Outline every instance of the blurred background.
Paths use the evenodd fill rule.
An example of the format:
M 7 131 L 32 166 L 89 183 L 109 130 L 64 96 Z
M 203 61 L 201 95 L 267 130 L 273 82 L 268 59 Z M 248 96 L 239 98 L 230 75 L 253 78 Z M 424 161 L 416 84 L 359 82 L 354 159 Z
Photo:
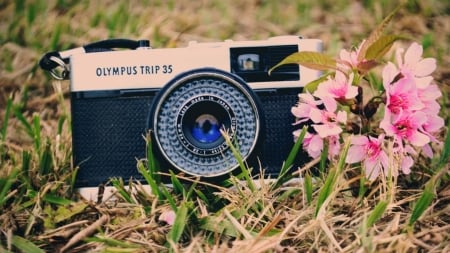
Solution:
M 121 1 L 113 0 L 96 1 L 82 0 L 20 0 L 12 1 L 2 0 L 0 4 L 0 122 L 4 117 L 4 110 L 7 99 L 13 96 L 14 104 L 22 104 L 22 111 L 27 118 L 36 113 L 41 117 L 44 132 L 51 133 L 56 126 L 58 117 L 68 110 L 69 85 L 67 80 L 56 84 L 49 74 L 38 68 L 37 62 L 44 53 L 55 50 L 64 50 L 107 38 L 149 39 L 153 47 L 159 48 L 172 47 L 185 47 L 189 41 L 210 42 L 228 39 L 239 40 L 262 39 L 279 35 L 302 35 L 307 38 L 318 38 L 323 40 L 325 53 L 335 57 L 341 48 L 349 49 L 359 44 L 379 22 L 402 2 L 407 4 L 399 11 L 388 28 L 388 32 L 405 35 L 422 44 L 425 57 L 436 57 L 439 66 L 434 75 L 445 93 L 443 103 L 448 107 L 450 67 L 449 53 L 450 21 L 450 1 L 431 0 L 392 1 L 388 0 L 272 0 L 209 0 L 188 1 L 162 0 Z M 31 142 L 30 138 L 23 134 L 14 119 L 9 122 L 8 139 L 10 144 L 18 149 Z M 64 96 L 67 107 L 59 106 L 60 98 L 56 89 Z

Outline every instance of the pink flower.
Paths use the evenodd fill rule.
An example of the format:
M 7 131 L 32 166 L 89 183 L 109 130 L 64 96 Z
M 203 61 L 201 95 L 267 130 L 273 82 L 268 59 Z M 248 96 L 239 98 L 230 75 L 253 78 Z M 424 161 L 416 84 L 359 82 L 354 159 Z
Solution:
M 346 160 L 347 163 L 355 163 L 363 161 L 363 166 L 365 170 L 366 177 L 372 180 L 376 179 L 379 175 L 381 171 L 387 172 L 388 166 L 388 157 L 386 153 L 383 148 L 384 135 L 381 135 L 376 138 L 369 136 L 353 136 Z
M 322 138 L 335 135 L 339 135 L 342 131 L 342 129 L 339 125 L 339 123 L 346 123 L 347 119 L 347 115 L 345 111 L 340 111 L 336 113 L 337 107 L 337 102 L 333 99 L 329 97 L 324 97 L 323 102 L 326 110 L 320 110 L 316 108 L 312 110 L 310 115 L 312 120 L 315 124 L 311 125 L 314 129 L 319 135 Z
M 388 65 L 384 68 L 383 73 L 383 84 L 386 91 L 387 100 L 386 103 L 387 108 L 394 114 L 398 114 L 404 111 L 413 111 L 423 109 L 424 105 L 419 98 L 418 90 L 413 79 L 409 77 L 401 77 L 398 81 L 393 82 L 394 78 L 398 77 L 399 73 L 396 71 L 395 67 L 392 63 L 388 63 Z
M 328 158 L 332 159 L 335 156 L 339 154 L 341 147 L 339 140 L 339 135 L 331 136 L 326 138 L 322 138 L 318 135 L 307 132 L 303 141 L 303 149 L 307 152 L 310 157 L 315 158 L 319 157 L 323 151 L 324 145 L 327 140 L 328 142 Z M 298 137 L 300 131 L 296 131 L 293 135 Z
M 172 210 L 168 210 L 170 211 L 166 211 L 162 212 L 160 216 L 159 217 L 159 221 L 161 221 L 165 222 L 169 225 L 173 225 L 175 220 L 176 216 L 175 212 Z
M 303 141 L 303 149 L 307 151 L 308 155 L 313 158 L 316 158 L 320 156 L 323 149 L 323 139 L 318 136 L 318 135 L 307 132 Z M 297 132 L 297 137 L 298 137 L 299 132 Z M 294 132 L 294 137 L 296 133 L 296 132 Z
M 329 77 L 326 81 L 320 84 L 317 89 L 314 93 L 314 96 L 321 98 L 328 96 L 330 96 L 338 100 L 338 101 L 351 99 L 356 97 L 358 93 L 358 87 L 353 85 L 352 85 L 354 74 L 352 73 L 350 74 L 348 79 L 342 71 L 337 71 L 335 75 L 334 79 Z
M 423 133 L 422 126 L 427 122 L 427 117 L 425 113 L 420 111 L 409 113 L 402 113 L 398 116 L 394 116 L 388 111 L 386 111 L 384 119 L 380 122 L 380 127 L 383 128 L 388 136 L 393 136 L 397 143 L 402 147 L 402 141 L 404 140 L 410 143 L 415 146 L 421 147 L 425 145 L 430 142 L 429 136 Z
M 439 104 L 436 100 L 443 95 L 436 84 L 432 84 L 423 89 L 418 89 L 418 96 L 421 101 L 424 105 L 424 108 L 421 110 L 429 114 L 438 115 L 440 108 L 441 108 Z
M 426 88 L 430 84 L 433 79 L 430 75 L 436 68 L 436 60 L 433 58 L 422 58 L 423 50 L 422 46 L 414 42 L 406 51 L 403 58 L 401 54 L 405 51 L 401 48 L 396 51 L 396 60 L 398 64 L 400 71 L 402 75 L 407 77 L 414 78 L 416 84 L 418 88 Z
M 339 54 L 338 65 L 339 68 L 343 70 L 349 71 L 353 69 L 357 69 L 361 62 L 364 62 L 364 60 L 360 62 L 359 60 L 358 62 L 358 56 L 360 52 L 361 47 L 365 41 L 363 41 L 355 50 L 349 51 L 342 49 L 341 50 Z
M 317 109 L 317 105 L 321 104 L 323 102 L 315 100 L 315 98 L 309 93 L 300 93 L 299 96 L 299 103 L 294 107 L 292 107 L 291 112 L 297 119 L 295 123 L 295 124 L 299 124 L 303 122 L 307 121 L 311 118 L 312 112 L 313 110 Z

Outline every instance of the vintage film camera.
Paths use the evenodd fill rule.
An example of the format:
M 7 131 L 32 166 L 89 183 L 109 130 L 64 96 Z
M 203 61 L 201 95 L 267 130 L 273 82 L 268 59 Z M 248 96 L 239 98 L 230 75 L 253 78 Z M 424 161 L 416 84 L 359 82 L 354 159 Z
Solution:
M 291 107 L 295 105 L 302 86 L 320 76 L 320 72 L 294 64 L 278 67 L 269 75 L 268 70 L 289 55 L 299 51 L 321 51 L 322 43 L 316 39 L 306 39 L 296 36 L 279 36 L 265 40 L 204 43 L 191 42 L 186 48 L 151 49 L 148 41 L 112 40 L 101 41 L 86 46 L 65 51 L 48 53 L 41 59 L 40 66 L 50 71 L 57 78 L 70 79 L 73 146 L 73 164 L 80 167 L 76 183 L 78 187 L 95 187 L 106 182 L 112 177 L 143 179 L 136 168 L 137 160 L 146 157 L 146 144 L 143 136 L 151 129 L 156 154 L 162 170 L 172 169 L 186 174 L 212 179 L 232 173 L 239 165 L 220 132 L 220 128 L 226 130 L 243 157 L 259 172 L 260 163 L 266 174 L 277 174 L 293 145 L 292 135 L 294 118 L 291 114 Z M 130 50 L 111 50 L 116 48 L 127 48 Z M 55 69 L 63 67 L 63 71 L 57 73 Z

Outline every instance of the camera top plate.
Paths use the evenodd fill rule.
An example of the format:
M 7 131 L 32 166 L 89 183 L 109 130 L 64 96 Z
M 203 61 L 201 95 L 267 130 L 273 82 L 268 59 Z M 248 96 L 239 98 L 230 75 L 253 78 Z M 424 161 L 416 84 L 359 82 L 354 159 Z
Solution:
M 146 89 L 159 89 L 179 74 L 193 69 L 209 67 L 235 73 L 236 64 L 232 54 L 234 49 L 237 53 L 236 58 L 240 57 L 249 60 L 255 58 L 261 61 L 259 71 L 266 75 L 262 80 L 267 80 L 267 72 L 269 68 L 276 64 L 268 61 L 275 59 L 280 60 L 286 56 L 276 58 L 277 50 L 285 46 L 294 46 L 295 51 L 321 51 L 322 43 L 319 39 L 303 39 L 297 36 L 280 36 L 265 40 L 249 41 L 230 41 L 207 43 L 190 43 L 188 47 L 182 48 L 175 48 L 153 49 L 147 47 L 134 50 L 125 50 L 77 54 L 70 55 L 71 92 L 111 90 Z M 256 89 L 300 87 L 319 77 L 321 72 L 304 67 L 300 67 L 297 74 L 300 78 L 296 80 L 287 80 L 277 81 L 275 86 L 274 81 L 257 81 L 247 80 L 250 87 Z M 252 69 L 244 69 L 241 71 L 250 73 Z

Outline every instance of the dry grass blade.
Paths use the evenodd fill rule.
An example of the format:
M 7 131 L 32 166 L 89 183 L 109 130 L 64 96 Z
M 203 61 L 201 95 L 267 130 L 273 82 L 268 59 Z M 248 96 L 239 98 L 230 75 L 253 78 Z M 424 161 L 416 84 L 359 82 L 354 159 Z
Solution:
M 105 224 L 109 221 L 109 216 L 107 215 L 103 215 L 96 221 L 87 227 L 76 234 L 61 248 L 60 253 L 64 252 L 92 234 L 100 227 Z

